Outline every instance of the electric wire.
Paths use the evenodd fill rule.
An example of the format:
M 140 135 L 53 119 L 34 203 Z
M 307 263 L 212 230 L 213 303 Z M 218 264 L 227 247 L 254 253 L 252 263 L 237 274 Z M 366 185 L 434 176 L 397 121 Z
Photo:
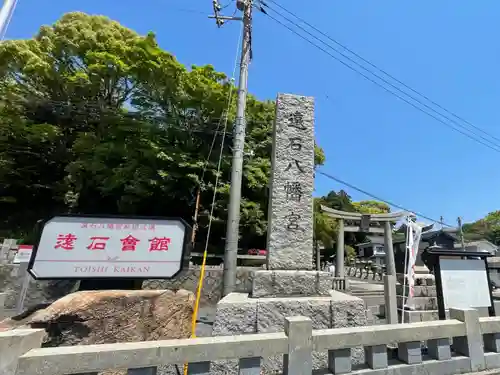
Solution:
M 417 211 L 411 210 L 405 207 L 388 200 L 384 199 L 380 197 L 341 179 L 334 176 L 326 172 L 320 170 L 316 170 L 316 174 L 317 173 L 321 175 L 348 187 L 356 191 L 372 198 L 378 201 L 388 204 L 388 205 L 414 214 L 431 222 L 438 223 L 451 228 L 456 227 L 440 221 L 428 216 Z
M 200 11 L 191 9 L 175 7 L 169 7 L 169 11 L 170 10 L 187 13 L 196 14 L 200 15 L 207 16 L 207 13 L 205 12 Z
M 207 158 L 205 162 L 200 180 L 200 185 L 203 185 L 205 172 L 209 162 L 214 146 L 218 133 L 220 127 L 222 123 L 223 119 L 225 119 L 225 126 L 227 125 L 228 113 L 230 109 L 232 97 L 234 77 L 236 76 L 236 72 L 238 64 L 238 59 L 239 47 L 238 47 L 234 62 L 232 76 L 230 80 L 230 85 L 227 104 L 227 108 L 223 115 L 219 120 L 216 131 L 214 135 L 210 149 Z M 238 46 L 241 44 L 242 34 L 242 28 L 239 35 L 237 44 Z M 223 135 L 223 140 L 226 135 L 226 131 L 224 128 Z M 229 6 L 231 3 L 230 1 L 225 7 Z
M 453 130 L 493 150 L 493 151 L 500 152 L 500 144 L 494 142 L 482 136 L 475 133 L 464 126 L 444 115 L 438 112 L 429 106 L 403 91 L 393 84 L 374 73 L 368 70 L 368 72 L 377 77 L 388 84 L 425 107 L 430 109 L 438 115 L 443 117 L 472 133 L 472 135 L 464 131 L 445 121 L 433 114 L 420 107 L 406 98 L 393 91 L 357 69 L 331 53 L 324 48 L 309 39 L 278 19 L 267 13 L 262 12 L 268 17 L 320 50 L 339 62 L 351 70 L 362 76 L 369 81 L 375 84 L 389 93 L 418 110 Z M 344 56 L 346 56 L 311 33 L 279 13 L 274 10 L 273 11 L 313 37 L 318 40 L 326 46 L 330 48 Z M 367 69 L 358 63 L 354 62 L 366 70 Z M 491 145 L 481 140 L 483 139 L 487 142 L 491 143 Z M 268 9 L 272 9 L 267 6 Z
M 474 135 L 498 147 L 500 144 L 473 132 L 465 126 L 461 124 L 449 117 L 437 111 L 433 108 L 411 95 L 401 89 L 389 81 L 365 67 L 350 57 L 341 52 L 337 48 L 333 47 L 295 22 L 280 13 L 268 5 L 264 3 L 262 4 L 292 24 L 328 47 L 359 67 L 382 81 L 426 108 L 445 118 L 463 129 L 470 132 Z M 495 136 L 473 125 L 471 125 L 492 138 L 497 139 Z M 367 78 L 367 77 L 353 67 L 347 66 L 351 69 Z M 457 131 L 459 130 L 448 124 L 446 125 Z M 371 80 L 371 81 L 379 86 L 380 84 Z M 429 113 L 420 109 L 420 110 L 429 115 Z M 340 59 L 336 58 L 336 59 L 344 64 Z M 417 92 L 418 95 L 423 96 L 423 95 Z M 469 135 L 462 133 L 463 134 L 470 137 Z M 396 94 L 390 91 L 393 95 Z M 268 16 L 270 14 L 264 13 Z
M 274 0 L 265 0 L 272 3 L 289 14 L 327 38 L 334 43 L 369 65 L 411 91 L 420 96 L 442 110 L 473 128 L 494 139 L 500 142 L 500 139 L 494 135 L 477 126 L 453 112 L 447 109 L 424 94 L 421 93 L 392 75 L 385 70 L 377 66 L 348 47 L 340 42 L 319 29 L 299 16 L 290 11 L 278 3 Z
M 221 170 L 223 155 L 226 132 L 227 132 L 228 118 L 229 111 L 232 103 L 233 89 L 233 85 L 231 85 L 228 95 L 226 114 L 224 120 L 224 124 L 220 150 L 215 181 L 208 225 L 204 251 L 199 280 L 198 283 L 195 303 L 191 325 L 191 337 L 196 338 L 196 325 L 203 284 L 207 258 L 209 241 L 210 237 L 216 198 Z M 240 44 L 243 33 L 243 25 L 242 27 L 236 50 L 236 56 L 233 69 L 232 82 L 235 78 L 236 74 L 238 56 L 240 51 Z M 187 375 L 188 371 L 188 367 L 187 363 L 184 367 L 184 374 Z
M 157 116 L 153 118 L 150 116 L 141 117 L 141 114 L 127 113 L 123 114 L 117 113 L 117 109 L 112 106 L 106 108 L 98 103 L 86 102 L 80 106 L 76 104 L 69 104 L 65 102 L 43 99 L 38 99 L 38 101 L 32 100 L 30 102 L 31 104 L 46 105 L 54 105 L 53 111 L 60 111 L 67 110 L 70 116 L 81 115 L 88 117 L 107 116 L 108 113 L 113 116 L 124 118 L 128 117 L 132 120 L 142 121 L 146 122 L 150 121 L 157 125 L 165 125 L 166 128 L 181 131 L 185 131 L 193 133 L 214 134 L 222 134 L 222 131 L 217 128 L 215 130 L 207 129 L 202 129 L 179 125 L 169 124 L 164 118 Z M 224 113 L 223 116 L 219 118 L 211 118 L 209 122 L 186 118 L 186 120 L 190 125 L 205 126 L 215 123 L 216 120 L 218 125 L 224 118 Z M 259 125 L 266 125 L 269 123 L 265 121 L 256 121 L 252 124 Z M 226 137 L 232 138 L 233 134 L 227 133 Z

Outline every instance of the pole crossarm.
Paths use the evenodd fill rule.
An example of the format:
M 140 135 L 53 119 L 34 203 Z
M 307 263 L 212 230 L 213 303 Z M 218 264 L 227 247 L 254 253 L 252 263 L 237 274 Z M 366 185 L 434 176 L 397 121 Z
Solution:
M 333 209 L 323 205 L 320 206 L 322 212 L 323 212 L 328 216 L 332 218 L 348 220 L 355 221 L 361 221 L 363 216 L 367 216 L 365 214 L 353 212 L 349 212 Z M 411 213 L 404 211 L 397 212 L 380 214 L 370 214 L 370 222 L 396 222 L 402 218 L 409 215 Z

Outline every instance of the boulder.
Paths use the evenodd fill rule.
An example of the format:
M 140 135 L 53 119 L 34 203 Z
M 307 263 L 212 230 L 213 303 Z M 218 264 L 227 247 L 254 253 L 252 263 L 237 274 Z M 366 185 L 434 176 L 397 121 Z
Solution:
M 166 339 L 188 338 L 191 334 L 191 320 L 193 311 L 194 297 L 192 292 L 181 290 L 176 292 L 168 290 L 104 290 L 102 291 L 83 291 L 70 294 L 56 301 L 44 309 L 39 310 L 28 316 L 13 317 L 2 322 L 3 329 L 10 329 L 23 327 L 42 328 L 46 330 L 46 336 L 42 347 L 96 344 L 123 342 L 131 342 Z

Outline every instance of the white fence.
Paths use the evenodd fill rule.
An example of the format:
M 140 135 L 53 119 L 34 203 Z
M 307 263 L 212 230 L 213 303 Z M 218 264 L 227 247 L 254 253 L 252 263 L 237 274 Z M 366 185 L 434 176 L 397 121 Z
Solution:
M 313 330 L 311 319 L 304 317 L 285 318 L 285 331 L 281 333 L 270 333 L 174 340 L 49 348 L 39 348 L 44 332 L 40 330 L 14 330 L 0 333 L 0 374 L 45 375 L 91 374 L 110 369 L 128 369 L 130 375 L 155 375 L 157 365 L 189 363 L 189 374 L 209 374 L 212 360 L 239 359 L 239 375 L 260 375 L 262 359 L 275 355 L 283 355 L 284 373 L 290 375 L 304 375 L 312 373 L 313 352 L 328 352 L 328 370 L 334 374 L 392 375 L 397 374 L 428 374 L 451 375 L 500 368 L 500 317 L 480 317 L 475 309 L 458 310 L 450 309 L 450 320 L 403 324 Z M 363 369 L 351 368 L 351 348 L 364 346 L 366 363 Z M 389 343 L 397 343 L 397 359 L 392 359 L 388 353 Z M 427 347 L 427 354 L 421 350 L 423 341 Z

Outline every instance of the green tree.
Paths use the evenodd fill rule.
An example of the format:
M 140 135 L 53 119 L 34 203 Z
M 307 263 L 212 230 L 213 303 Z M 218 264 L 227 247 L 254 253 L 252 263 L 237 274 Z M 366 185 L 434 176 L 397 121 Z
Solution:
M 491 212 L 483 218 L 472 223 L 467 223 L 463 225 L 464 238 L 471 241 L 484 239 L 488 240 L 496 245 L 500 245 L 500 210 Z
M 351 212 L 355 212 L 355 209 L 352 203 L 351 197 L 344 190 L 340 190 L 338 193 L 332 190 L 327 195 L 322 198 L 325 203 L 328 207 L 343 211 Z
M 142 36 L 110 19 L 76 12 L 66 14 L 52 26 L 43 26 L 33 39 L 8 41 L 0 44 L 0 207 L 3 213 L 0 225 L 0 231 L 14 235 L 29 233 L 37 220 L 64 212 L 180 216 L 191 224 L 198 188 L 201 192 L 199 238 L 204 239 L 217 175 L 219 180 L 210 245 L 217 251 L 223 250 L 230 179 L 232 125 L 235 115 L 235 102 L 227 103 L 228 93 L 236 90 L 230 79 L 210 65 L 187 68 L 178 62 L 173 55 L 159 47 L 153 33 Z M 272 124 L 274 120 L 274 101 L 258 101 L 254 96 L 248 94 L 246 152 L 244 167 L 241 220 L 241 246 L 264 248 L 266 237 Z M 322 149 L 316 145 L 315 162 L 322 165 L 325 158 Z M 218 156 L 224 137 L 221 171 L 217 174 Z
M 390 213 L 390 207 L 386 203 L 378 201 L 372 200 L 363 200 L 365 201 L 353 202 L 352 204 L 357 212 L 365 214 L 375 214 Z
M 345 246 L 345 250 L 346 264 L 350 265 L 354 264 L 355 259 L 357 254 L 355 249 L 351 246 Z
M 326 248 L 331 248 L 335 242 L 338 230 L 338 225 L 335 219 L 331 218 L 321 211 L 320 206 L 326 203 L 320 198 L 314 198 L 314 241 L 319 245 L 321 245 Z

